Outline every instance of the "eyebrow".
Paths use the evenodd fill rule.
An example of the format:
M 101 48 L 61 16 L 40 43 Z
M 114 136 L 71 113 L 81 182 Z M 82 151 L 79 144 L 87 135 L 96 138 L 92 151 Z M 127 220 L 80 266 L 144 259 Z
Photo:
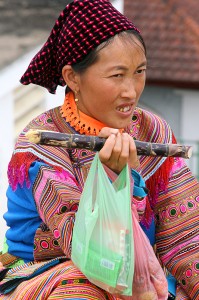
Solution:
M 124 71 L 128 69 L 124 66 L 122 65 L 118 65 L 113 67 L 110 69 L 123 70 L 124 70 Z M 139 65 L 136 67 L 139 68 L 143 66 L 146 66 L 147 65 L 147 61 L 144 61 Z
M 147 61 L 145 61 L 141 63 L 138 67 L 138 68 L 144 66 L 148 65 L 147 64 Z

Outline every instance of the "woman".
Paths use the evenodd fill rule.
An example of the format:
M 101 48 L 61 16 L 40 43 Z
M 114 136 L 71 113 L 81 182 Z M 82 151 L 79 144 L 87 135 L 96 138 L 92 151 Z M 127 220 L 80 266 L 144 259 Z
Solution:
M 22 84 L 34 83 L 46 88 L 54 94 L 58 85 L 67 85 L 65 101 L 63 105 L 46 112 L 31 121 L 20 135 L 8 168 L 9 185 L 7 193 L 8 201 L 8 210 L 4 217 L 9 228 L 6 234 L 6 242 L 1 261 L 6 268 L 18 265 L 17 274 L 12 268 L 8 273 L 10 277 L 6 276 L 7 269 L 3 268 L 1 274 L 3 279 L 0 299 L 116 299 L 116 297 L 92 284 L 88 280 L 70 261 L 72 232 L 79 201 L 89 169 L 95 153 L 87 150 L 67 150 L 63 148 L 44 146 L 30 143 L 24 134 L 30 129 L 42 129 L 70 133 L 79 133 L 89 135 L 96 135 L 107 138 L 106 143 L 99 153 L 100 161 L 111 171 L 118 174 L 128 162 L 134 180 L 133 199 L 140 217 L 140 223 L 153 245 L 156 241 L 157 254 L 162 264 L 176 279 L 178 283 L 176 299 L 198 299 L 199 282 L 198 277 L 198 217 L 199 185 L 181 158 L 169 158 L 137 156 L 135 144 L 132 138 L 145 141 L 164 143 L 175 143 L 175 138 L 168 124 L 158 116 L 137 107 L 140 96 L 144 88 L 147 63 L 145 45 L 138 29 L 112 6 L 108 0 L 75 0 L 64 9 L 56 22 L 46 43 L 33 59 L 21 80 Z

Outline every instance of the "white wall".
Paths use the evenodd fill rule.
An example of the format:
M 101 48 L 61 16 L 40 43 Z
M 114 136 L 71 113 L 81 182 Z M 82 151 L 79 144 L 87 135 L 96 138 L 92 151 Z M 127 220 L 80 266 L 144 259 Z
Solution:
M 178 91 L 178 93 L 182 93 L 183 97 L 182 98 L 182 116 L 181 120 L 182 134 L 183 138 L 185 139 L 187 144 L 189 144 L 194 147 L 193 148 L 193 155 L 191 159 L 189 160 L 188 164 L 193 172 L 195 174 L 199 174 L 199 120 L 199 92 L 197 91 Z M 194 141 L 196 142 L 192 144 L 193 140 Z
M 0 92 L 0 117 L 1 123 L 0 138 L 1 142 L 0 147 L 0 224 L 1 228 L 0 235 L 0 250 L 1 248 L 4 234 L 6 227 L 2 216 L 6 209 L 6 200 L 7 176 L 7 165 L 11 155 L 14 143 L 13 138 L 13 130 L 14 132 L 13 123 L 13 97 L 12 90 L 18 86 L 18 81 L 17 74 L 21 74 L 20 69 L 16 64 L 12 64 L 11 66 L 1 71 L 0 76 L 1 87 Z
M 3 216 L 7 208 L 6 190 L 8 185 L 7 178 L 7 167 L 13 150 L 14 144 L 14 130 L 15 132 L 14 123 L 14 94 L 13 92 L 17 87 L 22 86 L 19 82 L 19 79 L 26 69 L 30 61 L 40 47 L 35 49 L 35 50 L 24 56 L 9 66 L 5 69 L 1 70 L 0 75 L 0 81 L 1 85 L 0 94 L 0 118 L 1 122 L 0 139 L 1 143 L 0 144 L 0 229 L 0 251 L 3 243 L 3 239 L 6 229 L 6 225 Z M 45 98 L 45 110 L 49 109 L 63 103 L 64 95 L 64 88 L 59 87 L 56 95 L 50 95 L 46 89 Z
M 6 197 L 5 192 L 6 194 L 6 188 L 8 184 L 7 179 L 7 162 L 8 162 L 11 155 L 12 150 L 13 146 L 13 129 L 11 120 L 13 105 L 11 92 L 6 97 L 6 101 L 2 96 L 0 99 L 0 118 L 1 122 L 0 139 L 1 143 L 0 144 L 0 229 L 1 227 L 0 234 L 0 248 L 1 250 L 3 235 L 5 231 L 6 227 L 6 226 L 2 216 L 3 214 L 6 210 L 7 205 Z
M 182 125 L 181 123 L 182 129 L 182 134 L 185 139 L 195 140 L 199 140 L 199 93 L 197 90 L 196 92 L 192 91 L 183 91 L 183 96 L 182 117 Z M 177 92 L 180 93 L 180 92 L 181 91 Z
M 156 113 L 165 119 L 170 125 L 179 143 L 183 143 L 189 145 L 193 147 L 193 154 L 191 159 L 186 160 L 187 165 L 189 166 L 192 171 L 194 175 L 199 176 L 199 146 L 196 145 L 199 143 L 199 91 L 190 90 L 182 89 L 175 89 L 167 87 L 146 86 L 144 91 L 141 97 L 139 105 L 150 111 L 150 110 Z
M 112 0 L 111 2 L 116 9 L 122 13 L 123 13 L 124 7 L 124 0 Z

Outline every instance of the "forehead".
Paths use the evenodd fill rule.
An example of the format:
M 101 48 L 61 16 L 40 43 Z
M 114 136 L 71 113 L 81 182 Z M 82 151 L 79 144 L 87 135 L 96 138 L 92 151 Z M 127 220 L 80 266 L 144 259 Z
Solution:
M 132 34 L 126 34 L 124 35 L 117 35 L 106 44 L 105 45 L 98 53 L 98 62 L 105 60 L 106 60 L 110 61 L 119 59 L 121 60 L 130 59 L 131 61 L 142 60 L 146 60 L 145 51 L 145 50 L 141 42 L 139 41 L 137 37 Z

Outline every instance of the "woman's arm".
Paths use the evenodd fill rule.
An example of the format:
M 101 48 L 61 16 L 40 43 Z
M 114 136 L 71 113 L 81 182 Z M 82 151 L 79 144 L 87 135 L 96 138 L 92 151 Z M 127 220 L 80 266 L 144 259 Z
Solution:
M 192 300 L 193 299 L 198 299 L 199 283 L 199 221 L 199 184 L 181 158 L 175 158 L 174 164 L 171 171 L 168 188 L 167 192 L 160 192 L 155 211 L 157 221 L 156 234 L 157 249 L 161 260 L 166 267 L 177 280 Z
M 60 247 L 64 254 L 69 258 L 71 253 L 71 243 L 73 227 L 74 226 L 75 214 L 78 208 L 79 201 L 81 194 L 81 190 L 73 174 L 66 171 L 61 170 L 57 170 L 49 166 L 45 165 L 41 165 L 40 167 L 33 185 L 33 194 L 38 212 L 42 220 L 50 230 L 51 234 L 50 235 L 51 237 L 53 233 L 53 235 Z

